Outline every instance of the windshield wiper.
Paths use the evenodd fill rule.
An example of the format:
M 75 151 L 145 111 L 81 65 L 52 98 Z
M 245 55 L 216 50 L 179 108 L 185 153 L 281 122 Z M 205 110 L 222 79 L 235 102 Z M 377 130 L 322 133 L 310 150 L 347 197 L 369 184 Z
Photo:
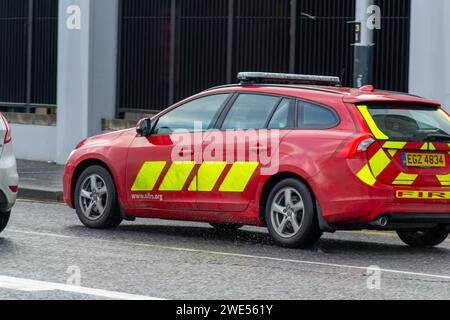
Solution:
M 424 140 L 427 142 L 450 142 L 450 135 L 444 134 L 430 134 L 429 136 L 428 134 Z

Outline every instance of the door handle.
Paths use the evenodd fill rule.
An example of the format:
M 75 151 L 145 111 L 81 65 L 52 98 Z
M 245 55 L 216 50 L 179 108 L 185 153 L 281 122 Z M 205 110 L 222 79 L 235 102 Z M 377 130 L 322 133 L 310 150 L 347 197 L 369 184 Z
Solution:
M 183 149 L 179 151 L 179 155 L 181 156 L 188 155 L 192 155 L 194 154 L 194 150 L 188 149 Z

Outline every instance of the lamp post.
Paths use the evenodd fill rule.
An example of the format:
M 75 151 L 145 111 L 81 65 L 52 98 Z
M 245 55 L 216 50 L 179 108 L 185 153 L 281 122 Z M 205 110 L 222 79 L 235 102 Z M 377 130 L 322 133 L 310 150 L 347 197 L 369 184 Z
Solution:
M 374 41 L 374 30 L 379 26 L 376 24 L 371 24 L 369 20 L 373 12 L 377 7 L 374 6 L 374 0 L 356 0 L 356 19 L 353 21 L 355 29 L 354 56 L 354 86 L 358 88 L 368 84 L 373 84 L 373 73 Z M 378 19 L 379 17 L 374 16 L 374 19 Z M 373 14 L 378 15 L 378 11 Z

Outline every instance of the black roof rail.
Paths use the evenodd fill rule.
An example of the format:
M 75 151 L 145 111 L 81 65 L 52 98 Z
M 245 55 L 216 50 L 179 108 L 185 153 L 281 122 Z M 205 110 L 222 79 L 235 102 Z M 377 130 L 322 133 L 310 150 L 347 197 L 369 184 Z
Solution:
M 309 87 L 298 85 L 280 84 L 264 83 L 264 86 L 285 88 L 298 89 L 306 90 L 323 92 L 341 95 L 348 95 L 347 93 L 331 89 L 324 88 L 320 87 L 309 86 Z M 246 85 L 238 84 L 228 84 L 224 85 L 216 86 L 205 90 L 205 92 L 217 89 L 224 89 L 234 87 L 244 86 Z
M 273 84 L 276 83 L 301 84 L 318 85 L 339 86 L 341 85 L 341 81 L 339 77 L 329 76 L 312 75 L 296 74 L 274 73 L 258 72 L 240 72 L 237 77 L 241 81 L 241 85 L 246 86 L 250 86 L 255 84 L 264 83 L 268 82 Z

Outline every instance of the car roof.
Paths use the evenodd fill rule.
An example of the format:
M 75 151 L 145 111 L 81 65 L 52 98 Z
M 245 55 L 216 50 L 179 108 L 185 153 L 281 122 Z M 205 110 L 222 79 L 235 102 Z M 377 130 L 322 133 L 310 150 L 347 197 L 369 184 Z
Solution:
M 390 103 L 394 102 L 438 106 L 442 105 L 438 102 L 406 93 L 377 90 L 371 85 L 358 88 L 331 86 L 304 85 L 284 84 L 262 84 L 248 85 L 234 84 L 211 88 L 205 92 L 218 92 L 231 91 L 250 92 L 274 94 L 287 96 L 324 103 L 343 102 L 355 104 L 374 103 Z

